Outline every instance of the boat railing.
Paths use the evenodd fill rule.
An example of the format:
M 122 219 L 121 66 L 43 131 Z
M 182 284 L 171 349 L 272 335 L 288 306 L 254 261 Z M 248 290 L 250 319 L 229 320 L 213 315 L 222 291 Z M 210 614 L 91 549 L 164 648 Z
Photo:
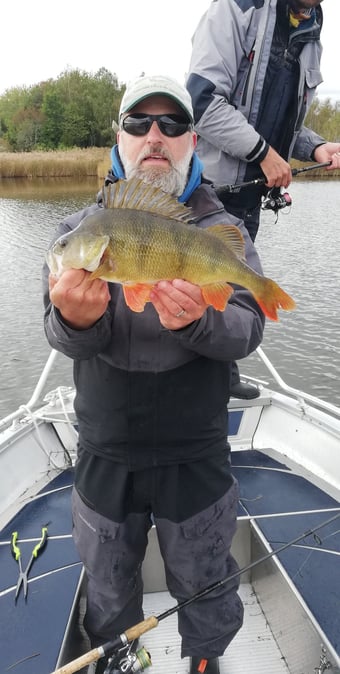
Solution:
M 258 347 L 256 352 L 271 374 L 273 378 L 280 388 L 286 393 L 297 399 L 304 409 L 309 403 L 316 407 L 334 415 L 340 418 L 340 408 L 330 403 L 312 395 L 290 386 L 285 382 L 264 352 L 262 348 Z M 31 397 L 27 403 L 21 406 L 12 413 L 0 420 L 0 431 L 9 426 L 10 423 L 31 413 L 34 408 L 41 402 L 41 395 L 46 386 L 47 381 L 55 363 L 58 353 L 54 348 L 50 353 Z
M 262 347 L 257 347 L 256 352 L 271 374 L 273 378 L 280 388 L 286 393 L 297 399 L 304 409 L 309 403 L 316 407 L 334 415 L 340 417 L 340 407 L 336 406 L 329 402 L 290 386 L 282 378 L 278 372 L 264 352 Z
M 42 393 L 45 388 L 48 378 L 52 370 L 58 354 L 58 350 L 52 349 L 50 353 L 31 397 L 26 404 L 19 406 L 19 408 L 12 413 L 0 420 L 0 431 L 6 427 L 12 422 L 26 414 L 32 411 L 35 406 L 40 402 Z

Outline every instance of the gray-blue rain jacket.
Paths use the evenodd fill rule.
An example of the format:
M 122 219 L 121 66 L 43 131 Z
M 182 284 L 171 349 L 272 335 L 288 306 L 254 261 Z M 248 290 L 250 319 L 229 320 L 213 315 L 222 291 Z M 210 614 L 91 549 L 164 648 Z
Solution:
M 204 164 L 205 175 L 217 185 L 242 182 L 248 162 L 256 162 L 266 145 L 254 127 L 256 122 L 267 68 L 276 20 L 276 4 L 284 0 L 214 0 L 201 19 L 193 38 L 193 48 L 187 83 L 188 89 L 192 96 L 195 114 L 195 128 L 199 136 L 197 152 Z M 313 150 L 326 140 L 301 124 L 312 101 L 316 88 L 322 81 L 320 62 L 322 48 L 319 39 L 305 43 L 299 58 L 300 75 L 295 129 L 288 156 L 304 161 L 310 161 Z

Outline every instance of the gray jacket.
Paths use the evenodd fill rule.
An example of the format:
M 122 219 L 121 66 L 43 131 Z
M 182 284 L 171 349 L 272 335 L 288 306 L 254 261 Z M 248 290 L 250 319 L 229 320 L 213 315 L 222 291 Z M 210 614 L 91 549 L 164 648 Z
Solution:
M 263 335 L 264 317 L 252 295 L 243 288 L 236 287 L 224 313 L 209 307 L 201 319 L 178 331 L 164 330 L 153 306 L 149 303 L 141 314 L 133 312 L 126 306 L 121 285 L 110 283 L 111 300 L 105 314 L 94 326 L 86 330 L 75 330 L 66 325 L 58 311 L 49 303 L 48 282 L 48 268 L 44 267 L 45 330 L 50 345 L 74 360 L 74 376 L 76 388 L 75 408 L 78 420 L 80 445 L 91 453 L 136 467 L 170 463 L 201 458 L 226 449 L 226 417 L 231 361 L 246 357 L 260 344 Z M 236 219 L 227 215 L 211 186 L 203 183 L 194 192 L 187 203 L 194 209 L 196 226 L 203 227 L 219 223 L 237 223 Z M 238 221 L 246 242 L 246 258 L 249 265 L 261 274 L 261 267 L 257 253 L 243 225 Z M 82 218 L 99 207 L 95 205 L 66 219 L 59 227 L 57 236 L 75 228 Z
M 254 128 L 256 121 L 275 27 L 277 2 L 284 0 L 215 0 L 201 19 L 193 38 L 193 46 L 187 86 L 192 96 L 195 113 L 196 130 L 199 135 L 197 153 L 203 161 L 205 174 L 217 185 L 221 184 L 242 182 L 248 161 L 256 162 L 264 147 L 260 136 Z M 317 86 L 323 81 L 320 71 L 321 46 L 320 40 L 305 43 L 299 58 L 300 74 L 295 130 L 288 155 L 303 161 L 309 161 L 315 147 L 325 141 L 316 133 L 302 125 L 305 111 L 310 107 Z

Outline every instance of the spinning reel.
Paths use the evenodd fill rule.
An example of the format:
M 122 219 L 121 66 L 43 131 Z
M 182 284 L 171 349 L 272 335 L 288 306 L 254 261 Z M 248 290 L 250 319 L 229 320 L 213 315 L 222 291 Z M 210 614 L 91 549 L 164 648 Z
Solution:
M 134 642 L 132 642 L 117 651 L 109 660 L 103 674 L 125 674 L 139 672 L 143 671 L 152 664 L 150 655 L 143 646 L 137 650 L 134 649 Z

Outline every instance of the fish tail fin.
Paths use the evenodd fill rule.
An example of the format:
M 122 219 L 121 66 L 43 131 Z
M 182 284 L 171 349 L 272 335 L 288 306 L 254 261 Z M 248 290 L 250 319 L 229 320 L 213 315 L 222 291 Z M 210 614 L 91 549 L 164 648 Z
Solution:
M 277 309 L 282 309 L 288 311 L 293 310 L 296 306 L 296 304 L 292 297 L 288 294 L 273 280 L 265 278 L 260 292 L 254 292 L 254 296 L 264 314 L 271 320 L 278 321 Z

